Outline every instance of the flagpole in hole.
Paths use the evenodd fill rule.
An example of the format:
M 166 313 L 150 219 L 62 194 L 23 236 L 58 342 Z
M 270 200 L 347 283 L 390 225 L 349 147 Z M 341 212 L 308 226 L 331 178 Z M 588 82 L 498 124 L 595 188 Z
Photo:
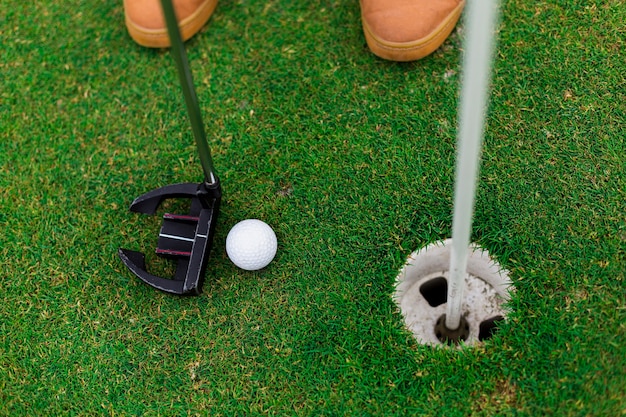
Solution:
M 448 284 L 447 308 L 445 315 L 440 318 L 438 324 L 445 338 L 456 342 L 467 325 L 464 321 L 462 307 L 464 299 L 464 291 L 467 274 L 467 261 L 480 161 L 481 150 L 487 106 L 496 27 L 498 20 L 498 0 L 475 0 L 468 2 L 468 7 L 466 48 L 464 52 L 462 83 L 460 98 L 458 146 L 454 200 L 452 238 Z
M 453 347 L 468 346 L 488 340 L 496 333 L 509 311 L 507 303 L 514 288 L 508 272 L 491 257 L 488 251 L 470 242 L 474 207 L 492 67 L 499 4 L 499 0 L 469 0 L 465 21 L 465 31 L 462 76 L 458 118 L 457 157 L 455 177 L 452 238 L 431 243 L 411 253 L 396 279 L 396 286 L 393 297 L 401 312 L 407 327 L 419 343 L 436 346 L 441 345 Z

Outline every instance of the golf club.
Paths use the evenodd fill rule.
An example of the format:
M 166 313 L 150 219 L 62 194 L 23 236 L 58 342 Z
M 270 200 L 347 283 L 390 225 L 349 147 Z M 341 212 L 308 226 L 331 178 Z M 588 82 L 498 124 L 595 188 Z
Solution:
M 187 199 L 191 202 L 188 214 L 164 214 L 156 251 L 156 255 L 177 261 L 177 267 L 173 278 L 165 278 L 150 274 L 146 268 L 145 255 L 141 252 L 120 248 L 118 252 L 121 259 L 134 275 L 152 287 L 165 292 L 181 295 L 198 295 L 201 291 L 218 215 L 221 198 L 221 185 L 214 169 L 190 68 L 171 0 L 161 0 L 173 55 L 177 68 L 189 118 L 204 175 L 204 181 L 200 183 L 185 183 L 168 185 L 137 197 L 130 206 L 130 211 L 146 214 L 154 214 L 163 201 L 169 199 Z

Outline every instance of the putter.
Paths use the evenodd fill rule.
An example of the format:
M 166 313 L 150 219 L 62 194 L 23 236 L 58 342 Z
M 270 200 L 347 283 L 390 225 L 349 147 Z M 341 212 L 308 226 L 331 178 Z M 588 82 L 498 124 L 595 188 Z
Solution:
M 200 183 L 185 183 L 168 185 L 137 197 L 129 207 L 132 212 L 147 214 L 154 214 L 162 202 L 168 199 L 190 199 L 190 211 L 186 214 L 164 214 L 156 250 L 156 254 L 162 257 L 175 260 L 177 264 L 174 278 L 164 278 L 150 274 L 146 268 L 145 255 L 141 252 L 120 248 L 118 252 L 121 259 L 133 274 L 149 286 L 168 293 L 183 295 L 197 295 L 201 293 L 205 273 L 217 220 L 221 198 L 221 185 L 215 172 L 205 133 L 199 105 L 193 82 L 190 68 L 171 0 L 161 0 L 174 59 L 177 67 L 188 114 L 204 175 L 204 181 Z

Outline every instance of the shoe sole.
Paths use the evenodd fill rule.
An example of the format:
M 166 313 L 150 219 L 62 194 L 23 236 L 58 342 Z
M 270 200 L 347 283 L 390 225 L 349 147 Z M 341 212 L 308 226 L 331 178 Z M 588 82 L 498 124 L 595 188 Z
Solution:
M 374 54 L 384 59 L 403 62 L 419 60 L 432 53 L 439 48 L 448 37 L 454 28 L 459 19 L 466 1 L 462 1 L 436 29 L 423 38 L 408 42 L 393 42 L 387 41 L 377 36 L 371 29 L 363 17 L 362 19 L 363 29 L 368 46 Z
M 126 16 L 125 21 L 128 31 L 133 40 L 144 47 L 157 48 L 166 48 L 171 46 L 168 33 L 167 28 L 157 29 L 146 28 L 136 24 Z M 179 23 L 180 30 L 183 41 L 187 40 L 197 33 L 207 22 L 213 13 L 219 0 L 207 0 L 192 14 Z

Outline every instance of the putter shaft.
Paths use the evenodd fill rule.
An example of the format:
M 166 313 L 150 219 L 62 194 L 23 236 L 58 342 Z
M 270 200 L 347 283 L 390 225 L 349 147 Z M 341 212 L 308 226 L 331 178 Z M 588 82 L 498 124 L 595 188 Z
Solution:
M 163 10 L 170 40 L 173 55 L 177 68 L 189 118 L 200 159 L 201 164 L 205 175 L 205 182 L 209 185 L 215 184 L 218 180 L 216 176 L 212 159 L 206 136 L 196 93 L 189 64 L 177 21 L 174 8 L 171 0 L 161 0 Z

